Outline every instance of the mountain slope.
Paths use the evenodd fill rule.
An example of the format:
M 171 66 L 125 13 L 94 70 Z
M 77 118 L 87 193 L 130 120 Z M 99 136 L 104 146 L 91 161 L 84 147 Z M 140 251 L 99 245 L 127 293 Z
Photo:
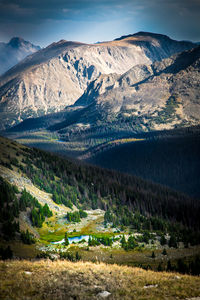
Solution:
M 159 131 L 148 133 L 150 134 L 136 136 L 135 141 L 134 138 L 118 140 L 100 145 L 90 150 L 85 156 L 85 158 L 89 163 L 114 170 L 131 174 L 165 185 L 199 199 L 200 195 L 200 155 L 199 151 L 200 147 L 200 126 L 188 128 L 164 131 L 158 132 Z
M 84 125 L 87 125 L 86 131 L 88 135 L 88 127 L 92 134 L 99 132 L 105 133 L 105 127 L 107 132 L 115 132 L 117 136 L 121 132 L 131 133 L 132 132 L 167 129 L 171 129 L 177 126 L 194 125 L 198 125 L 200 117 L 200 105 L 199 92 L 200 78 L 199 74 L 200 66 L 200 46 L 191 50 L 186 51 L 148 66 L 144 65 L 137 65 L 121 76 L 111 75 L 107 75 L 101 76 L 89 85 L 83 95 L 74 105 L 78 107 L 84 105 L 83 111 L 79 113 L 80 117 L 69 127 L 61 126 L 58 124 L 50 128 L 58 131 L 64 135 L 69 133 L 73 128 L 76 132 L 77 123 L 83 124 L 83 129 L 81 134 L 84 134 Z
M 175 53 L 194 47 L 194 44 L 189 42 L 177 42 L 165 36 L 148 33 L 140 33 L 110 42 L 104 42 L 99 44 L 89 45 L 73 42 L 61 41 L 53 44 L 35 54 L 30 56 L 9 71 L 0 78 L 0 111 L 1 119 L 0 128 L 2 129 L 15 124 L 27 118 L 42 115 L 50 112 L 62 110 L 65 106 L 74 104 L 77 99 L 83 94 L 89 83 L 97 78 L 102 74 L 108 74 L 112 73 L 121 74 L 125 73 L 131 67 L 138 64 L 150 64 L 155 61 L 168 57 Z
M 1 155 L 0 158 L 0 175 L 4 176 L 5 172 L 1 171 L 7 168 L 10 174 L 12 170 L 31 180 L 31 182 L 39 188 L 47 192 L 53 194 L 53 200 L 58 204 L 63 204 L 68 206 L 69 199 L 75 205 L 84 209 L 92 208 L 94 209 L 98 208 L 106 210 L 118 208 L 126 206 L 133 212 L 137 210 L 148 217 L 153 216 L 162 217 L 170 221 L 184 222 L 185 225 L 199 229 L 200 223 L 198 216 L 200 206 L 197 200 L 192 199 L 185 195 L 156 184 L 141 179 L 137 177 L 124 174 L 100 168 L 69 159 L 64 159 L 53 154 L 37 149 L 28 148 L 17 143 L 4 138 L 0 138 Z
M 28 148 L 13 141 L 0 137 L 0 259 L 11 259 L 13 254 L 15 261 L 1 262 L 2 271 L 0 295 L 12 297 L 34 295 L 37 299 L 42 294 L 46 297 L 63 299 L 69 296 L 92 299 L 98 299 L 100 291 L 108 290 L 114 299 L 122 297 L 122 290 L 127 299 L 133 299 L 133 295 L 138 299 L 145 294 L 148 300 L 151 292 L 154 299 L 159 299 L 185 295 L 195 296 L 199 290 L 195 288 L 197 284 L 195 277 L 178 276 L 155 273 L 149 270 L 164 270 L 198 275 L 200 271 L 199 251 L 200 235 L 199 231 L 200 225 L 199 216 L 200 202 L 164 187 L 140 179 L 134 176 L 130 176 L 84 164 L 70 159 L 64 159 L 40 150 Z M 71 287 L 71 275 L 81 282 L 81 292 L 73 287 L 71 292 L 68 287 L 60 292 L 60 287 L 67 281 Z M 113 275 L 124 271 L 123 283 L 119 291 L 112 287 L 112 280 L 116 281 L 118 277 L 113 279 Z M 49 275 L 54 268 L 54 273 L 51 277 L 58 285 L 55 294 L 46 280 L 43 274 Z M 18 288 L 7 289 L 8 283 L 15 273 L 18 282 L 12 281 L 12 286 L 18 283 Z M 37 263 L 21 261 L 20 266 L 15 258 L 36 258 Z M 121 264 L 146 268 L 148 272 L 138 269 L 116 266 L 116 264 Z M 82 221 L 71 219 L 72 215 L 86 213 Z M 134 293 L 132 289 L 126 287 L 129 277 L 133 278 Z M 170 286 L 166 295 L 166 279 L 168 283 L 171 277 Z M 187 280 L 190 284 L 190 288 L 183 290 Z M 38 258 L 47 258 L 48 260 L 38 262 Z M 88 277 L 92 281 L 88 291 Z M 101 280 L 94 282 L 93 275 Z M 139 272 L 141 276 L 134 276 L 134 272 Z M 87 261 L 98 262 L 96 266 Z M 138 281 L 138 295 L 135 285 Z M 113 267 L 101 263 L 111 263 Z M 69 236 L 71 244 L 66 242 Z M 82 271 L 75 272 L 76 267 Z M 90 236 L 87 242 L 83 239 Z M 177 279 L 180 286 L 177 290 Z M 58 261 L 52 263 L 49 259 Z M 108 278 L 107 271 L 112 277 Z M 93 267 L 92 278 L 90 272 Z M 105 278 L 109 279 L 105 285 Z M 35 282 L 37 287 L 37 293 L 35 289 Z M 87 208 L 87 212 L 82 211 Z M 21 288 L 24 292 L 22 296 Z
M 0 76 L 27 56 L 41 49 L 40 48 L 40 47 L 34 45 L 27 41 L 23 40 L 23 39 L 18 37 L 14 37 L 7 43 L 0 42 Z

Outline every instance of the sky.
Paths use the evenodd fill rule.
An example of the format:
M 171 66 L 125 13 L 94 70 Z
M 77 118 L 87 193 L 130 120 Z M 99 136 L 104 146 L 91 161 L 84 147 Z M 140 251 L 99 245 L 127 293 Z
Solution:
M 123 35 L 135 33 L 139 31 L 145 31 L 165 34 L 177 40 L 188 40 L 200 42 L 200 0 L 0 0 L 0 41 L 7 42 L 14 36 L 19 36 L 37 45 L 44 47 L 61 39 L 77 41 L 88 43 L 94 43 L 100 41 L 112 40 Z

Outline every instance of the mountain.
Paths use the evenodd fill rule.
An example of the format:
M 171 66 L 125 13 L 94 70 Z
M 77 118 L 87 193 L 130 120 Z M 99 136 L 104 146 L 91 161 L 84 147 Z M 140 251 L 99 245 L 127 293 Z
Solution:
M 91 82 L 81 97 L 76 101 L 74 105 L 62 112 L 33 120 L 28 120 L 12 129 L 15 130 L 26 130 L 42 128 L 50 129 L 59 133 L 63 139 L 83 138 L 84 136 L 103 135 L 104 137 L 112 135 L 116 138 L 122 135 L 127 135 L 132 133 L 145 132 L 152 130 L 172 129 L 176 127 L 190 126 L 199 124 L 200 111 L 199 90 L 200 78 L 199 74 L 200 60 L 200 47 L 195 48 L 175 55 L 160 62 L 156 62 L 151 65 L 136 65 L 122 75 L 113 74 L 101 75 L 95 80 Z
M 54 43 L 38 52 L 31 55 L 0 77 L 0 111 L 1 119 L 0 128 L 3 129 L 16 124 L 25 119 L 31 117 L 43 115 L 52 112 L 59 111 L 67 106 L 74 104 L 82 95 L 90 82 L 96 79 L 102 74 L 116 73 L 116 76 L 125 73 L 132 67 L 139 64 L 143 64 L 148 65 L 154 62 L 170 56 L 175 53 L 180 52 L 184 50 L 193 48 L 195 44 L 188 42 L 179 42 L 171 39 L 167 36 L 142 32 L 124 37 L 117 40 L 95 44 L 86 44 L 61 40 L 60 42 Z
M 40 50 L 40 46 L 36 46 L 29 42 L 19 37 L 14 37 L 7 43 L 0 42 L 0 76 L 22 60 L 27 56 L 39 50 Z
M 186 51 L 151 65 L 137 65 L 121 76 L 117 78 L 110 75 L 100 77 L 90 84 L 82 96 L 76 103 L 76 105 L 87 105 L 87 110 L 78 121 L 80 123 L 87 123 L 95 127 L 98 122 L 98 127 L 107 125 L 111 127 L 119 127 L 119 130 L 127 130 L 127 125 L 131 131 L 138 130 L 143 131 L 167 129 L 175 128 L 175 126 L 198 125 L 200 118 L 200 105 L 199 90 L 200 78 L 199 74 L 200 66 L 200 46 L 191 50 Z

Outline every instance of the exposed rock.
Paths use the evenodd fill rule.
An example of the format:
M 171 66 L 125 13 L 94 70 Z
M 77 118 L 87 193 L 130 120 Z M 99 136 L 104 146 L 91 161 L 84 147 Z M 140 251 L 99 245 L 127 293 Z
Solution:
M 199 95 L 200 77 L 199 67 L 200 65 L 200 46 L 191 50 L 187 51 L 151 65 L 138 65 L 133 67 L 127 72 L 121 76 L 112 75 L 107 75 L 101 76 L 89 85 L 81 98 L 77 101 L 75 105 L 79 105 L 84 103 L 89 106 L 84 109 L 82 115 L 79 111 L 80 117 L 76 123 L 90 124 L 90 128 L 95 128 L 98 123 L 98 131 L 101 124 L 105 128 L 106 124 L 110 126 L 120 127 L 119 130 L 128 125 L 130 130 L 134 131 L 134 127 L 138 127 L 140 131 L 155 130 L 170 129 L 176 126 L 195 125 L 199 125 L 200 115 L 200 99 Z M 77 131 L 76 126 L 71 124 L 66 132 L 70 132 Z
M 14 125 L 27 118 L 34 117 L 61 110 L 65 107 L 74 104 L 77 99 L 83 94 L 84 90 L 88 87 L 89 83 L 97 78 L 102 74 L 107 74 L 114 73 L 119 75 L 125 73 L 133 66 L 140 64 L 150 64 L 155 61 L 168 57 L 173 54 L 191 48 L 195 45 L 189 42 L 177 42 L 165 36 L 148 33 L 139 33 L 134 35 L 126 37 L 113 41 L 91 45 L 74 42 L 60 41 L 49 46 L 28 57 L 3 75 L 0 79 L 0 129 Z M 117 75 L 110 75 L 110 83 L 104 81 L 101 86 L 101 93 L 106 91 Z M 137 76 L 142 76 L 143 72 L 141 72 Z
M 26 271 L 25 270 L 24 274 L 29 276 L 32 275 L 32 272 Z
M 180 280 L 181 278 L 181 277 L 177 275 L 173 277 L 175 278 L 174 279 Z
M 103 298 L 106 298 L 111 295 L 111 293 L 107 291 L 103 291 L 99 293 L 98 292 L 97 297 Z
M 145 284 L 144 289 L 153 288 L 157 288 L 158 286 L 158 284 L 154 284 L 156 285 L 146 285 Z

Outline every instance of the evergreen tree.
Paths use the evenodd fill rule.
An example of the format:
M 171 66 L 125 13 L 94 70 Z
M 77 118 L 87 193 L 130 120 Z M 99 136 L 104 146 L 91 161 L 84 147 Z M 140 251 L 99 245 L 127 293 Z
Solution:
M 167 243 L 167 241 L 163 233 L 161 236 L 160 243 L 162 246 L 166 245 Z
M 81 257 L 77 251 L 76 253 L 76 261 L 78 261 L 82 258 Z
M 65 232 L 65 246 L 68 246 L 69 244 L 68 234 L 69 233 Z
M 131 235 L 128 239 L 128 249 L 134 249 L 137 245 L 133 236 Z
M 171 248 L 172 247 L 177 248 L 177 240 L 174 234 L 171 234 L 169 241 L 169 247 Z
M 126 241 L 125 236 L 123 235 L 121 240 L 121 244 L 122 248 L 124 248 L 125 249 L 127 244 Z
M 169 261 L 168 259 L 167 266 L 167 271 L 172 271 L 173 269 L 171 263 L 170 259 Z
M 167 252 L 165 248 L 164 248 L 162 252 L 163 255 L 167 255 Z
M 13 258 L 13 252 L 10 247 L 11 246 L 7 246 L 7 248 L 3 249 L 5 248 L 0 248 L 0 256 L 2 260 L 11 259 Z
M 164 271 L 163 270 L 162 263 L 159 263 L 157 270 L 160 272 Z
M 35 243 L 35 240 L 33 236 L 28 230 L 27 228 L 26 232 L 21 232 L 21 239 L 24 244 L 30 244 L 28 245 L 33 244 Z

